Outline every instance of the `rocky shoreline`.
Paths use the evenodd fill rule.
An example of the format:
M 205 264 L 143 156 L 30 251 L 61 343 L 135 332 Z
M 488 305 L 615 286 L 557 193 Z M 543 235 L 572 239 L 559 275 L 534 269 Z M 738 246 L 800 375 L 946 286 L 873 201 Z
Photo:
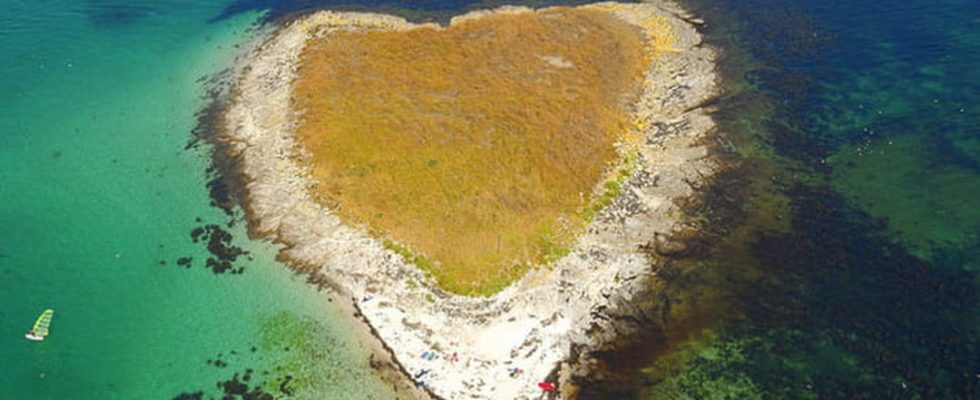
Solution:
M 633 112 L 644 139 L 639 147 L 636 168 L 623 187 L 622 193 L 591 222 L 571 253 L 548 268 L 538 268 L 493 297 L 475 298 L 452 295 L 435 288 L 422 272 L 363 231 L 343 224 L 334 212 L 312 200 L 310 172 L 297 162 L 300 152 L 291 132 L 297 116 L 290 107 L 291 85 L 296 72 L 298 57 L 308 37 L 334 29 L 408 30 L 419 26 L 397 17 L 378 14 L 321 12 L 289 21 L 249 50 L 234 71 L 231 100 L 223 110 L 217 143 L 235 163 L 243 203 L 253 234 L 274 238 L 285 246 L 280 256 L 334 290 L 343 306 L 365 323 L 365 330 L 379 339 L 386 350 L 378 362 L 389 365 L 435 398 L 532 399 L 547 396 L 536 384 L 544 379 L 556 383 L 563 398 L 573 395 L 573 386 L 567 382 L 575 365 L 566 365 L 573 353 L 601 347 L 616 338 L 616 316 L 625 313 L 632 298 L 645 290 L 642 277 L 655 273 L 650 267 L 656 257 L 668 257 L 685 250 L 683 243 L 670 240 L 686 229 L 678 202 L 696 194 L 696 189 L 720 168 L 703 143 L 715 127 L 703 104 L 715 96 L 714 52 L 701 46 L 701 39 L 682 9 L 672 3 L 662 1 L 638 4 L 602 3 L 585 6 L 603 9 L 642 29 L 649 18 L 664 18 L 676 36 L 672 51 L 660 53 L 653 61 L 646 76 L 642 95 Z M 453 19 L 478 18 L 486 14 L 535 12 L 527 8 L 507 7 L 495 10 L 473 12 Z M 409 387 L 417 396 L 427 395 Z

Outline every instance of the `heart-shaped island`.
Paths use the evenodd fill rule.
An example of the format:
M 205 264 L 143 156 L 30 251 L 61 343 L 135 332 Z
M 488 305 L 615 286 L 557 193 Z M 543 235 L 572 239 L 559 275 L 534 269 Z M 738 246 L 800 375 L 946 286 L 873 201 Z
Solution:
M 623 157 L 613 147 L 633 129 L 630 111 L 639 95 L 650 54 L 638 29 L 601 10 L 561 8 L 532 13 L 499 13 L 457 22 L 446 28 L 425 26 L 394 30 L 334 30 L 312 40 L 303 50 L 294 90 L 294 108 L 303 113 L 295 133 L 311 162 L 318 198 L 338 213 L 346 223 L 364 227 L 433 275 L 439 287 L 458 294 L 494 294 L 530 268 L 564 256 L 589 216 L 604 182 Z
M 597 349 L 621 331 L 608 316 L 626 312 L 621 305 L 649 287 L 650 265 L 659 254 L 683 252 L 683 243 L 663 242 L 680 230 L 684 217 L 675 201 L 695 195 L 694 187 L 718 168 L 701 142 L 714 126 L 701 104 L 714 93 L 713 55 L 676 5 L 660 2 L 639 4 L 606 3 L 535 10 L 513 6 L 455 17 L 448 26 L 417 24 L 389 15 L 322 11 L 288 21 L 249 51 L 239 66 L 221 140 L 240 170 L 244 205 L 254 234 L 272 236 L 286 245 L 280 254 L 300 269 L 314 273 L 354 307 L 390 351 L 402 371 L 433 394 L 446 398 L 531 398 L 540 394 L 539 381 L 558 378 L 563 394 L 573 392 L 565 383 L 577 360 L 569 359 L 572 347 Z M 445 359 L 436 363 L 418 354 L 433 354 Z

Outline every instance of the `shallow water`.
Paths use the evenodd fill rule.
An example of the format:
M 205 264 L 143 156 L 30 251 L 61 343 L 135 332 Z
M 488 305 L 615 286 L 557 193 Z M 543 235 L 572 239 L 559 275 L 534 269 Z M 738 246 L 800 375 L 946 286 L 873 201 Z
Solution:
M 250 13 L 211 23 L 225 5 L 194 2 L 109 2 L 105 1 L 39 2 L 3 0 L 0 7 L 0 155 L 0 399 L 170 399 L 182 393 L 202 392 L 209 397 L 225 392 L 215 384 L 254 370 L 247 384 L 280 396 L 280 384 L 298 398 L 390 398 L 386 385 L 372 375 L 364 346 L 349 333 L 350 322 L 328 303 L 326 297 L 275 261 L 272 244 L 247 239 L 242 224 L 210 205 L 206 171 L 210 161 L 206 148 L 186 149 L 205 87 L 197 79 L 225 68 L 260 14 Z M 226 245 L 249 251 L 232 262 L 241 273 L 215 273 L 204 265 L 210 256 L 206 239 L 195 243 L 190 232 L 211 223 L 233 236 Z M 47 306 L 56 310 L 51 336 L 40 344 L 22 338 L 35 318 Z M 193 258 L 188 267 L 176 264 L 183 256 Z

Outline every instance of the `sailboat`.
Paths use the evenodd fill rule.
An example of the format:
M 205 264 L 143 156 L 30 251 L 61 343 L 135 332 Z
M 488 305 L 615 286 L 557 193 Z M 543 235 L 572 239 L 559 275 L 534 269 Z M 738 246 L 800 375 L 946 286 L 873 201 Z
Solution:
M 28 339 L 34 341 L 43 341 L 49 333 L 49 329 L 54 313 L 54 309 L 46 309 L 39 315 L 32 328 L 25 336 Z

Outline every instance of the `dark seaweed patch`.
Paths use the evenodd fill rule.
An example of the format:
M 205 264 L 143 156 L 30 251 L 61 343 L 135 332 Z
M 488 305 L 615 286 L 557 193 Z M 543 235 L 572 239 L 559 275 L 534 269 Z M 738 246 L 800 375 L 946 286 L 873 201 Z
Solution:
M 202 235 L 206 232 L 204 227 L 195 227 L 191 232 L 191 237 L 194 242 L 197 243 Z
M 225 393 L 221 400 L 232 400 L 236 399 L 249 400 L 274 400 L 274 396 L 270 393 L 266 392 L 261 386 L 256 386 L 250 390 L 247 380 L 244 382 L 238 379 L 238 373 L 234 373 L 232 379 L 218 383 L 218 387 Z
M 151 5 L 138 2 L 126 1 L 89 0 L 82 8 L 90 22 L 94 25 L 101 28 L 115 28 L 127 25 L 133 24 L 151 15 L 156 11 Z
M 257 372 L 252 368 L 246 368 L 241 372 L 233 372 L 230 378 L 216 382 L 214 386 L 218 391 L 221 400 L 273 400 L 277 397 L 291 396 L 293 393 L 288 386 L 293 379 L 291 375 L 283 375 L 266 383 L 277 388 L 283 396 L 277 396 L 263 387 L 260 382 L 252 382 Z M 193 400 L 204 399 L 205 391 L 186 391 L 173 398 L 173 400 Z M 225 353 L 217 353 L 216 358 L 206 360 L 207 365 L 221 369 L 227 368 L 229 363 L 223 360 Z M 239 354 L 236 350 L 228 351 L 228 356 L 235 356 Z M 260 371 L 261 376 L 268 376 L 270 371 Z M 256 346 L 250 348 L 253 353 L 258 350 Z M 209 396 L 210 400 L 217 397 Z M 276 370 L 282 370 L 281 366 Z
M 209 191 L 211 199 L 210 204 L 224 211 L 227 216 L 234 216 L 234 208 L 235 204 L 231 196 L 228 184 L 222 176 L 216 176 L 207 182 L 206 186 Z
M 280 392 L 290 397 L 293 393 L 289 387 L 288 388 L 289 383 L 293 380 L 293 376 L 291 375 L 286 375 L 285 379 L 280 383 L 278 388 Z
M 580 398 L 715 398 L 980 399 L 980 345 L 980 293 L 976 276 L 980 231 L 964 244 L 934 246 L 930 262 L 914 255 L 889 235 L 886 224 L 852 206 L 826 185 L 828 169 L 821 160 L 844 143 L 868 139 L 834 131 L 821 118 L 846 112 L 854 103 L 819 104 L 818 94 L 828 65 L 837 62 L 847 69 L 860 69 L 881 61 L 867 55 L 866 42 L 852 47 L 857 52 L 842 58 L 836 43 L 828 43 L 826 32 L 804 16 L 786 11 L 790 4 L 771 0 L 749 0 L 733 3 L 693 0 L 684 2 L 710 23 L 708 42 L 724 49 L 719 69 L 727 80 L 751 82 L 752 89 L 737 91 L 719 103 L 715 117 L 721 131 L 764 144 L 779 156 L 772 159 L 751 158 L 742 161 L 763 168 L 745 171 L 744 181 L 770 181 L 777 194 L 750 189 L 748 195 L 707 193 L 697 215 L 706 216 L 709 228 L 732 217 L 725 212 L 744 208 L 744 219 L 712 229 L 724 236 L 703 260 L 677 260 L 656 267 L 662 285 L 650 296 L 634 299 L 635 319 L 645 329 L 637 343 L 598 356 L 606 363 L 583 380 Z M 920 112 L 892 120 L 874 119 L 874 131 L 889 133 L 966 131 L 973 129 L 952 118 L 928 118 Z M 926 142 L 937 163 L 975 170 L 976 159 L 939 133 Z M 686 328 L 698 332 L 706 326 L 721 338 L 701 355 L 673 366 L 671 356 L 702 344 L 686 342 Z M 679 308 L 710 322 L 686 327 L 672 311 Z M 772 220 L 790 223 L 788 228 L 773 228 Z M 746 50 L 752 53 L 752 62 L 740 64 Z M 768 200 L 786 199 L 788 207 Z M 712 208 L 722 215 L 709 218 Z
M 174 397 L 173 400 L 202 400 L 204 395 L 202 391 L 198 391 L 191 393 L 182 393 Z
M 202 227 L 196 227 L 191 231 L 190 236 L 194 243 L 199 243 L 203 242 L 207 244 L 207 250 L 212 255 L 205 260 L 205 267 L 209 268 L 214 274 L 221 274 L 227 272 L 234 274 L 240 274 L 244 272 L 244 267 L 235 268 L 233 264 L 241 256 L 248 256 L 249 252 L 237 246 L 232 245 L 233 236 L 216 224 L 209 224 Z M 177 264 L 182 266 L 189 267 L 192 261 L 192 257 L 183 257 L 177 260 Z
M 242 186 L 240 181 L 240 177 L 236 169 L 237 161 L 224 143 L 217 139 L 222 127 L 224 110 L 228 103 L 228 96 L 233 81 L 230 76 L 230 70 L 225 70 L 215 74 L 203 76 L 197 81 L 208 89 L 204 97 L 206 104 L 196 115 L 197 122 L 191 133 L 190 139 L 185 146 L 185 150 L 199 149 L 202 144 L 211 145 L 205 150 L 210 153 L 212 162 L 206 171 L 208 179 L 205 185 L 208 190 L 211 205 L 222 210 L 229 219 L 228 226 L 232 227 L 237 218 L 236 213 L 236 206 L 240 204 Z M 202 222 L 199 216 L 197 222 Z
M 233 236 L 216 224 L 210 224 L 193 228 L 190 233 L 190 237 L 194 243 L 206 243 L 207 249 L 211 256 L 205 260 L 205 267 L 210 269 L 216 274 L 221 274 L 227 272 L 234 274 L 240 274 L 244 271 L 244 267 L 234 268 L 233 263 L 241 256 L 247 256 L 249 253 L 237 246 L 232 245 Z M 184 267 L 189 268 L 192 262 L 192 257 L 182 257 L 177 260 L 177 264 Z
M 484 8 L 493 8 L 504 5 L 524 5 L 534 7 L 542 7 L 556 5 L 570 6 L 588 3 L 584 0 L 523 0 L 506 2 L 498 0 L 364 0 L 357 1 L 346 0 L 239 0 L 229 5 L 210 21 L 215 22 L 220 21 L 242 13 L 261 11 L 266 12 L 264 22 L 270 22 L 321 9 L 352 11 L 378 11 L 401 16 L 413 21 L 433 21 L 445 23 L 453 16 L 469 10 Z
M 885 225 L 853 209 L 836 193 L 826 188 L 797 185 L 790 189 L 793 231 L 785 234 L 759 232 L 752 248 L 753 254 L 767 274 L 781 277 L 779 282 L 769 282 L 741 287 L 745 292 L 736 296 L 754 328 L 764 332 L 791 329 L 801 332 L 820 332 L 881 376 L 900 376 L 906 384 L 900 385 L 876 381 L 861 381 L 849 376 L 836 376 L 815 369 L 821 384 L 811 389 L 823 398 L 838 397 L 840 393 L 848 393 L 851 398 L 905 398 L 915 393 L 924 398 L 969 398 L 980 393 L 971 372 L 980 369 L 980 350 L 972 344 L 973 326 L 977 326 L 980 301 L 971 272 L 959 268 L 943 268 L 915 257 L 883 233 Z M 763 382 L 768 387 L 784 387 L 797 377 L 786 372 L 779 374 L 752 369 L 755 382 Z M 813 339 L 794 338 L 797 347 L 814 346 Z
M 974 172 L 980 174 L 980 163 L 973 157 L 954 145 L 950 139 L 944 135 L 933 135 L 926 144 L 933 146 L 931 155 L 936 165 L 954 165 Z

